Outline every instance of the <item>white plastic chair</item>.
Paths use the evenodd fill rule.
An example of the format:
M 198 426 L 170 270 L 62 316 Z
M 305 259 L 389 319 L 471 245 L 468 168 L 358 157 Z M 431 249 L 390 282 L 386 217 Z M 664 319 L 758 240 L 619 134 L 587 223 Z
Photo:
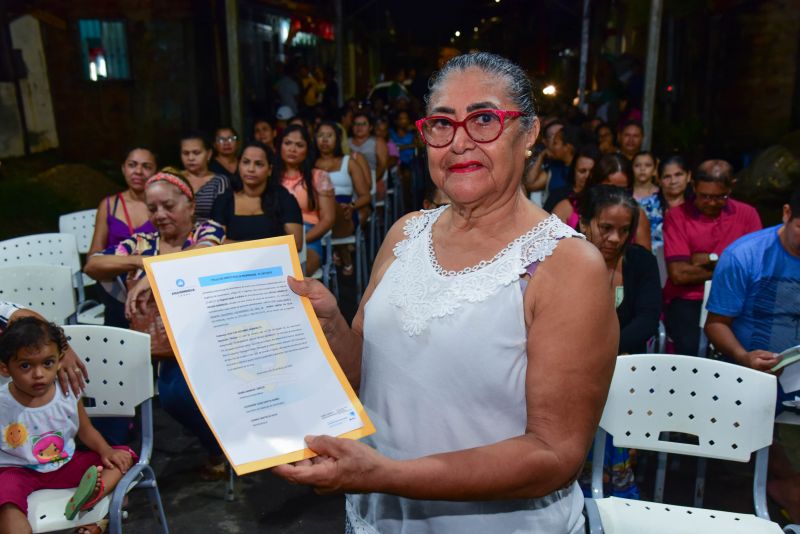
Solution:
M 90 285 L 96 282 L 90 278 L 84 278 L 81 268 L 77 242 L 74 235 L 66 233 L 45 233 L 26 236 L 0 241 L 0 266 L 15 265 L 58 265 L 70 267 L 73 278 L 73 287 L 78 291 L 78 322 L 92 324 L 103 324 L 104 306 L 93 301 L 86 300 L 84 289 L 84 279 Z
M 87 254 L 90 248 L 94 232 L 97 209 L 89 209 L 61 215 L 59 219 L 59 233 L 72 234 L 76 239 L 77 249 L 80 254 Z
M 138 462 L 125 474 L 112 493 L 100 501 L 92 510 L 81 512 L 71 522 L 64 517 L 64 508 L 75 490 L 40 490 L 28 497 L 28 519 L 34 532 L 51 532 L 97 522 L 109 514 L 109 531 L 113 534 L 121 533 L 122 505 L 124 497 L 131 489 L 142 489 L 146 491 L 161 532 L 169 533 L 154 473 L 149 463 L 153 445 L 153 420 L 151 399 L 153 395 L 153 374 L 150 356 L 150 340 L 148 335 L 116 327 L 75 325 L 64 327 L 70 346 L 84 359 L 90 376 L 84 394 L 84 404 L 90 417 L 118 416 L 135 417 L 137 405 L 140 409 L 142 442 Z
M 75 295 L 72 285 L 72 273 L 70 268 L 65 266 L 41 265 L 21 265 L 11 266 L 0 264 L 0 299 L 18 304 L 36 311 L 49 320 L 59 324 L 65 324 L 74 318 L 76 307 Z
M 766 484 L 768 452 L 772 439 L 776 382 L 774 376 L 724 362 L 688 356 L 665 354 L 641 354 L 618 357 L 609 394 L 594 443 L 592 474 L 592 499 L 585 499 L 591 532 L 669 534 L 705 532 L 723 532 L 733 534 L 781 533 L 780 527 L 769 520 L 766 499 Z M 744 462 L 748 462 L 752 453 L 756 452 L 753 488 L 755 515 L 732 513 L 611 497 L 603 498 L 602 474 L 606 432 L 612 434 L 614 446 Z M 679 443 L 665 440 L 667 433 L 681 433 L 697 441 Z

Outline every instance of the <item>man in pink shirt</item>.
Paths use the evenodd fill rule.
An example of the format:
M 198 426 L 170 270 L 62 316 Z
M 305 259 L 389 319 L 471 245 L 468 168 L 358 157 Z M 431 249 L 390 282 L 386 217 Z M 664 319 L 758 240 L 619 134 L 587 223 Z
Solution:
M 721 160 L 708 160 L 701 164 L 693 176 L 694 198 L 667 212 L 664 223 L 664 247 L 668 273 L 668 279 L 664 291 L 666 309 L 665 322 L 668 334 L 674 342 L 676 354 L 697 354 L 700 334 L 699 323 L 705 281 L 710 280 L 720 255 L 726 247 L 741 236 L 761 229 L 762 225 L 758 214 L 752 206 L 729 198 L 733 183 L 732 168 L 728 162 Z

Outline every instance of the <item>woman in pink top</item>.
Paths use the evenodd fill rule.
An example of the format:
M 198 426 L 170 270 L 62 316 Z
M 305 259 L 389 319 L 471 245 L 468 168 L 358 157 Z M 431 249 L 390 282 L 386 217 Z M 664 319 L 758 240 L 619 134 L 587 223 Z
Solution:
M 279 155 L 273 169 L 273 179 L 277 179 L 296 199 L 301 209 L 306 233 L 307 258 L 306 267 L 307 274 L 314 273 L 320 266 L 324 256 L 321 239 L 332 227 L 335 221 L 336 204 L 333 185 L 327 172 L 313 167 L 316 161 L 313 144 L 306 129 L 298 125 L 290 125 L 283 131 L 278 143 Z

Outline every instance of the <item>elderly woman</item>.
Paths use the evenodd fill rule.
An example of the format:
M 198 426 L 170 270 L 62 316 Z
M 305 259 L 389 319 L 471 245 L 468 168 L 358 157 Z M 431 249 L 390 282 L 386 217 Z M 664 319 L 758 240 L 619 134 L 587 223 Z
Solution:
M 176 171 L 166 169 L 151 177 L 146 183 L 145 202 L 156 231 L 151 233 L 137 233 L 117 245 L 90 257 L 85 267 L 85 273 L 98 280 L 111 280 L 118 276 L 126 276 L 130 279 L 142 279 L 130 291 L 127 308 L 129 315 L 139 313 L 134 300 L 147 285 L 144 277 L 142 257 L 171 253 L 194 248 L 217 245 L 224 239 L 224 229 L 217 223 L 211 220 L 201 223 L 194 223 L 194 193 L 189 182 Z M 225 469 L 220 448 L 196 406 L 174 356 L 167 355 L 161 361 L 158 383 L 161 406 L 172 416 L 196 435 L 209 453 L 209 460 L 204 472 L 210 477 L 225 476 Z
M 594 246 L 576 237 L 576 232 L 528 201 L 520 188 L 523 171 L 539 129 L 528 80 L 521 68 L 494 54 L 476 53 L 453 58 L 431 81 L 427 116 L 416 124 L 427 146 L 430 174 L 435 184 L 451 199 L 452 205 L 406 215 L 390 231 L 376 259 L 367 291 L 351 328 L 337 308 L 334 297 L 317 281 L 288 281 L 295 292 L 309 297 L 331 346 L 349 380 L 356 388 L 378 431 L 364 443 L 329 437 L 308 437 L 308 445 L 319 457 L 274 469 L 292 482 L 314 485 L 319 492 L 347 491 L 348 532 L 529 532 L 583 532 L 582 496 L 576 481 L 599 420 L 613 370 L 619 334 L 604 261 Z

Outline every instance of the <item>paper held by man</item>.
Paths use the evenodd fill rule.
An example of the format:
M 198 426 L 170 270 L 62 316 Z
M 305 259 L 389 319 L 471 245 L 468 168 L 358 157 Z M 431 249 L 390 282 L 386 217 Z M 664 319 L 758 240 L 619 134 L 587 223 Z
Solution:
M 314 456 L 305 446 L 304 436 L 324 434 L 355 439 L 374 433 L 374 428 L 329 347 L 309 301 L 296 295 L 287 286 L 287 274 L 301 279 L 301 269 L 293 237 L 280 237 L 193 250 L 145 259 L 144 266 L 173 349 L 194 398 L 235 471 L 239 475 Z

